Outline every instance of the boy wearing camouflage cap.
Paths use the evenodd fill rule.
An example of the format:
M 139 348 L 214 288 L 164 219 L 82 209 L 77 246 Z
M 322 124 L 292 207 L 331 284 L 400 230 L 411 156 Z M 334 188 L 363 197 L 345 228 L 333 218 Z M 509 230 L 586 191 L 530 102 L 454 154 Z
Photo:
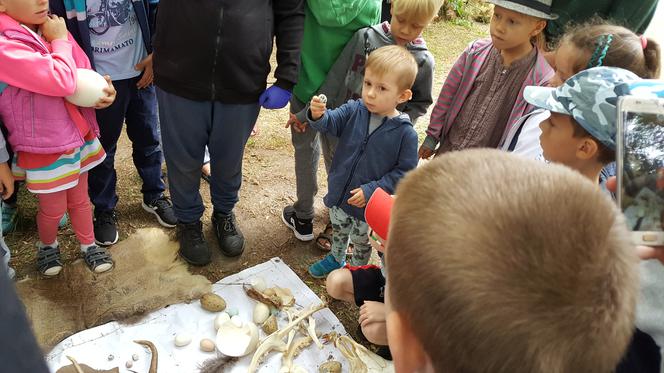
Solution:
M 540 124 L 542 132 L 540 139 L 544 157 L 547 161 L 563 164 L 578 171 L 585 176 L 598 183 L 602 168 L 615 160 L 615 149 L 617 107 L 618 97 L 629 94 L 628 83 L 640 79 L 637 75 L 625 69 L 606 67 L 598 67 L 583 71 L 571 77 L 561 86 L 557 88 L 529 86 L 524 91 L 525 100 L 535 106 L 551 111 L 551 117 Z

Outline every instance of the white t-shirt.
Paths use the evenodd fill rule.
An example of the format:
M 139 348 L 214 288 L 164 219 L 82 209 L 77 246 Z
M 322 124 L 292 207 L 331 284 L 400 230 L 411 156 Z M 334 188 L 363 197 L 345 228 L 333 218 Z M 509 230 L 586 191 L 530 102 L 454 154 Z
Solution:
M 518 135 L 517 141 L 512 153 L 522 156 L 526 158 L 545 162 L 542 149 L 540 143 L 539 138 L 541 134 L 540 123 L 549 118 L 550 116 L 550 112 L 546 110 L 539 110 L 532 113 L 527 117 L 526 121 L 521 127 L 521 131 Z M 516 133 L 510 136 L 503 147 L 504 150 L 509 150 L 510 143 Z
M 140 28 L 131 0 L 87 0 L 87 14 L 92 48 L 96 71 L 103 75 L 110 75 L 112 80 L 119 80 L 128 79 L 138 76 L 142 72 L 134 70 L 134 66 L 146 57 L 147 53 Z

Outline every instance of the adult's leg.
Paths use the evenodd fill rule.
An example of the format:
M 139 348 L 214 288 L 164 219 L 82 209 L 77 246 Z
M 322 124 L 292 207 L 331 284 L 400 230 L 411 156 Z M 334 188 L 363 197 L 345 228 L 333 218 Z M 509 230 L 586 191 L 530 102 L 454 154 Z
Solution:
M 169 93 L 157 88 L 157 94 L 164 153 L 169 175 L 169 188 L 174 207 L 175 215 L 180 223 L 191 223 L 199 221 L 204 211 L 204 206 L 202 202 L 199 190 L 200 184 L 200 172 L 203 162 L 204 150 L 208 140 L 212 122 L 213 103 L 208 101 L 194 101 Z
M 291 138 L 295 153 L 294 157 L 295 161 L 296 190 L 297 200 L 293 205 L 297 218 L 302 219 L 312 219 L 314 216 L 314 198 L 318 191 L 317 180 L 317 173 L 320 154 L 319 132 L 308 126 L 304 132 L 297 132 L 291 125 Z M 305 104 L 293 97 L 290 102 L 291 107 L 290 112 L 299 112 L 304 108 Z
M 241 186 L 242 178 L 242 160 L 245 146 L 258 115 L 260 106 L 256 104 L 234 105 L 215 102 L 212 114 L 212 126 L 208 146 L 210 155 L 211 177 L 211 198 L 215 211 L 224 215 L 229 215 L 238 200 L 238 192 Z M 197 180 L 199 178 L 203 152 L 201 149 L 201 161 L 197 169 Z
M 144 202 L 149 203 L 162 196 L 165 186 L 162 177 L 161 165 L 163 160 L 158 129 L 156 95 L 154 85 L 143 89 L 138 89 L 134 82 L 130 89 L 130 99 L 126 115 L 127 134 L 132 143 L 132 157 L 136 168 L 143 182 L 142 190 Z M 137 78 L 131 80 L 137 82 Z
M 95 207 L 95 212 L 104 211 L 112 211 L 116 206 L 118 199 L 116 192 L 117 175 L 114 166 L 114 161 L 117 148 L 117 142 L 121 134 L 126 112 L 130 101 L 130 92 L 132 81 L 131 79 L 114 81 L 112 82 L 117 92 L 115 100 L 112 105 L 107 108 L 100 110 L 96 110 L 96 115 L 100 130 L 100 141 L 106 153 L 106 157 L 103 162 L 89 171 L 89 188 L 90 198 Z

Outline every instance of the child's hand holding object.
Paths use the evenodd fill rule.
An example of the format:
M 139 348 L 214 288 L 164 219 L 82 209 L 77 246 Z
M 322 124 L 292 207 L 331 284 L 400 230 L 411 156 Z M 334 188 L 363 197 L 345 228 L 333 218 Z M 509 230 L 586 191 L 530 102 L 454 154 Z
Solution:
M 327 99 L 325 95 L 322 94 L 317 96 L 313 96 L 310 105 L 310 110 L 312 119 L 317 120 L 325 113 Z
M 116 95 L 116 91 L 112 83 L 111 79 L 109 75 L 105 75 L 104 78 L 108 83 L 108 87 L 104 88 L 104 92 L 108 95 L 106 97 L 102 97 L 97 102 L 94 107 L 96 109 L 103 109 L 108 107 L 114 102 Z
M 365 197 L 361 188 L 357 188 L 350 191 L 352 195 L 352 197 L 348 200 L 348 204 L 355 207 L 362 208 L 366 206 L 366 201 Z

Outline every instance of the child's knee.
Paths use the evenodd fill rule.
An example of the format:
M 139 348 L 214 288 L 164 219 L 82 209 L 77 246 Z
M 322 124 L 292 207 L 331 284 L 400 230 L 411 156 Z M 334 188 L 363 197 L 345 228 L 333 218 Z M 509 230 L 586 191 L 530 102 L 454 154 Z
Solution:
M 386 322 L 373 322 L 361 327 L 362 332 L 368 341 L 376 345 L 387 345 L 387 341 Z
M 345 295 L 353 292 L 353 285 L 352 276 L 349 270 L 345 268 L 341 268 L 333 271 L 327 276 L 326 281 L 326 289 L 328 294 L 332 297 L 336 299 L 345 300 Z

